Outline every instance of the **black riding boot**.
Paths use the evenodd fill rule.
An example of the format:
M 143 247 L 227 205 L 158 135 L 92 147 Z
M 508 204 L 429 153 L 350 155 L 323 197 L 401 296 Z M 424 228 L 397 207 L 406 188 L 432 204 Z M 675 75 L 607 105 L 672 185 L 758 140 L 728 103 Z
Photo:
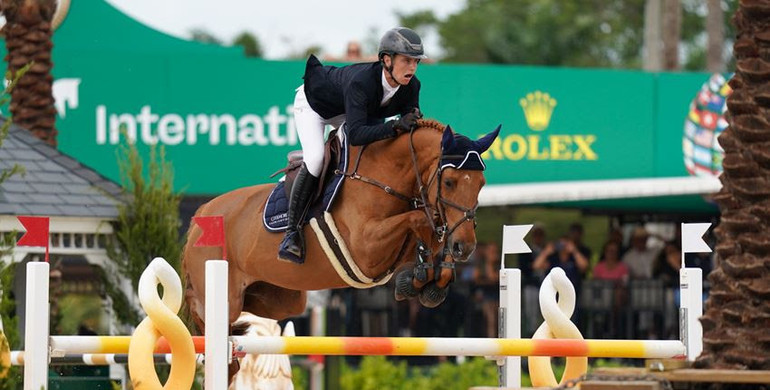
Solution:
M 318 179 L 310 173 L 304 164 L 303 164 L 295 179 L 291 192 L 289 201 L 288 220 L 288 227 L 284 238 L 280 245 L 278 255 L 280 259 L 287 260 L 299 264 L 304 263 L 305 251 L 302 224 L 305 213 L 307 209 L 310 198 L 316 187 Z

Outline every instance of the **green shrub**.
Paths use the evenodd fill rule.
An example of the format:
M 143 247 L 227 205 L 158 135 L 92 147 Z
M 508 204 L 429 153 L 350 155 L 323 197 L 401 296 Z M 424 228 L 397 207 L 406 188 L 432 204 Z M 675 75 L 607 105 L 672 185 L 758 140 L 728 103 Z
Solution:
M 340 389 L 345 390 L 373 390 L 388 389 L 411 390 L 466 390 L 473 386 L 497 386 L 497 370 L 495 362 L 479 358 L 470 359 L 461 365 L 447 362 L 426 369 L 414 368 L 409 368 L 405 361 L 395 362 L 389 360 L 382 356 L 366 356 L 362 360 L 357 370 L 348 366 L 343 366 L 340 381 Z
M 395 389 L 410 389 L 406 385 L 408 374 L 406 362 L 394 363 L 388 360 L 383 356 L 368 356 L 363 358 L 357 371 L 344 364 L 341 370 L 340 385 L 341 390 L 372 390 Z

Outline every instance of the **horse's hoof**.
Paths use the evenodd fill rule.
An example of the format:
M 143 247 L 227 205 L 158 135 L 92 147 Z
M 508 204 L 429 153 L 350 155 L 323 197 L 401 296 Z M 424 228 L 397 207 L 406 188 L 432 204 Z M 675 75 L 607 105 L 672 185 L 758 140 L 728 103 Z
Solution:
M 410 269 L 405 269 L 400 272 L 396 275 L 395 288 L 395 300 L 400 301 L 407 299 L 414 298 L 419 292 L 414 288 L 412 280 L 413 280 L 413 275 Z
M 240 369 L 240 363 L 237 359 L 233 358 L 231 363 L 228 366 L 228 383 L 232 383 L 234 377 L 238 372 Z
M 419 293 L 419 300 L 422 305 L 429 308 L 434 308 L 443 302 L 446 298 L 448 294 L 448 287 L 442 288 L 437 286 L 435 282 L 431 282 L 422 288 L 422 289 Z

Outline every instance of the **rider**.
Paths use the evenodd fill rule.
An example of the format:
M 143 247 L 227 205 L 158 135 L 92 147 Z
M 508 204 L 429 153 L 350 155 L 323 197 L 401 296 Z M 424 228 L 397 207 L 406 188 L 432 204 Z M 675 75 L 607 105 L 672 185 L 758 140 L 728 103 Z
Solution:
M 373 142 L 394 137 L 413 128 L 420 117 L 419 100 L 420 83 L 415 74 L 419 61 L 425 58 L 421 38 L 412 30 L 401 26 L 387 31 L 381 39 L 379 46 L 378 62 L 352 64 L 344 67 L 324 66 L 312 54 L 307 61 L 304 77 L 304 85 L 297 88 L 294 104 L 294 119 L 302 149 L 304 162 L 296 178 L 290 195 L 288 217 L 288 228 L 279 249 L 279 258 L 300 264 L 304 262 L 305 249 L 301 226 L 311 195 L 316 187 L 321 172 L 324 149 L 324 127 L 328 124 L 338 128 L 344 121 L 348 139 L 351 145 L 363 145 Z M 400 119 L 383 122 L 384 118 L 400 115 Z

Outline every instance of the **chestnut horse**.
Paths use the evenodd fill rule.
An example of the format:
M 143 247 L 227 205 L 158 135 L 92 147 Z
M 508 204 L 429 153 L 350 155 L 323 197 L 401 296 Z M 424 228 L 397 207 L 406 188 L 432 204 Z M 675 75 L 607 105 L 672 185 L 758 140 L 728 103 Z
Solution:
M 429 264 L 433 256 L 462 261 L 466 260 L 475 248 L 476 241 L 474 220 L 478 194 L 485 182 L 480 154 L 488 148 L 499 132 L 499 128 L 480 140 L 472 141 L 433 120 L 419 120 L 417 129 L 396 138 L 375 142 L 364 147 L 351 147 L 348 170 L 344 184 L 329 212 L 347 253 L 364 276 L 371 279 L 372 285 L 386 283 L 395 267 L 410 261 Z M 306 291 L 350 286 L 330 262 L 312 227 L 305 225 L 306 261 L 300 265 L 279 260 L 277 252 L 283 234 L 266 231 L 261 218 L 267 199 L 276 184 L 263 184 L 239 189 L 223 194 L 200 207 L 195 216 L 224 215 L 226 243 L 229 256 L 229 318 L 231 325 L 242 311 L 277 320 L 301 314 L 306 304 Z M 191 225 L 183 255 L 183 270 L 186 277 L 186 300 L 196 325 L 203 331 L 205 292 L 204 262 L 221 257 L 219 248 L 193 246 L 202 232 L 197 225 Z M 419 295 L 423 304 L 436 305 L 445 297 L 445 291 L 454 274 L 453 266 L 425 266 L 399 274 L 397 297 L 401 298 Z

